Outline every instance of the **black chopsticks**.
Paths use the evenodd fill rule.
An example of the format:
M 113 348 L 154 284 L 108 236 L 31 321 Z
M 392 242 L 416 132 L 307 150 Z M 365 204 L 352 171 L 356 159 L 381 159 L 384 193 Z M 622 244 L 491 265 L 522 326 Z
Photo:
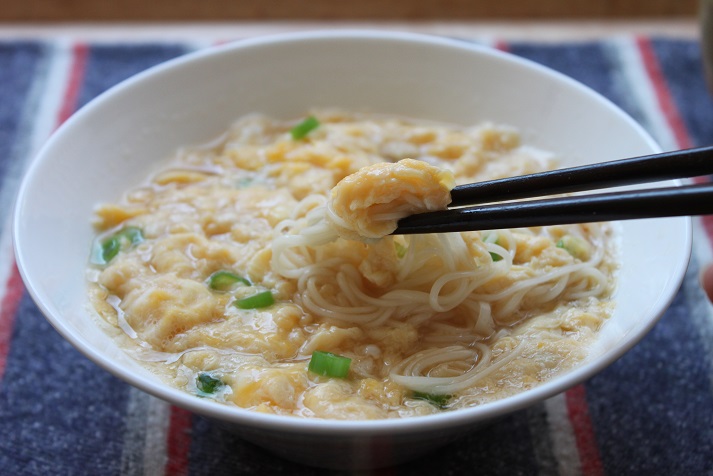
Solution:
M 400 220 L 394 234 L 436 233 L 511 228 L 646 218 L 713 214 L 713 183 L 688 186 L 633 190 L 586 195 L 579 195 L 518 202 L 492 203 L 503 201 L 598 189 L 633 184 L 713 174 L 713 146 L 663 153 L 490 181 L 457 186 L 451 192 L 452 202 L 449 207 L 459 207 L 481 203 L 489 204 L 431 212 L 409 216 Z

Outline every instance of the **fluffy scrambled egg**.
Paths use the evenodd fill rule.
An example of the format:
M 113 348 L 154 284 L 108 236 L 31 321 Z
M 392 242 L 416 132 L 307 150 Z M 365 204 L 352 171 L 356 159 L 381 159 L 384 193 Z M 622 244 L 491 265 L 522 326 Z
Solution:
M 422 161 L 410 159 L 404 159 L 394 163 L 384 162 L 365 167 L 341 180 L 331 191 L 328 204 L 329 212 L 327 216 L 337 231 L 340 237 L 355 240 L 374 240 L 392 233 L 397 227 L 398 219 L 413 214 L 445 209 L 451 200 L 450 191 L 456 184 L 452 171 L 432 166 Z

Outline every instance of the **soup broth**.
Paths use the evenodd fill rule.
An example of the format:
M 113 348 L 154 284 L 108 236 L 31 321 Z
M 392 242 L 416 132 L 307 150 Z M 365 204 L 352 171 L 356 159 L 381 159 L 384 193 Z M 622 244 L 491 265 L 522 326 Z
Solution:
M 536 172 L 556 167 L 555 156 L 524 145 L 517 131 L 501 125 L 483 124 L 466 127 L 381 116 L 316 110 L 309 121 L 284 121 L 256 115 L 240 119 L 220 138 L 211 144 L 180 149 L 167 168 L 114 202 L 96 208 L 97 239 L 88 270 L 90 300 L 109 330 L 127 351 L 162 379 L 189 393 L 260 412 L 316 418 L 369 419 L 411 417 L 479 405 L 526 390 L 583 361 L 599 329 L 611 314 L 616 257 L 611 225 L 603 223 L 431 235 L 391 236 L 387 225 L 364 237 L 373 220 L 383 219 L 394 225 L 397 218 L 416 211 L 443 208 L 449 187 L 458 184 Z M 392 168 L 387 181 L 380 174 L 353 175 L 382 163 L 411 164 L 406 172 Z M 378 213 L 358 215 L 363 226 L 339 230 L 357 208 L 376 204 Z M 345 366 L 347 373 L 322 375 L 324 367 Z M 315 354 L 328 361 L 315 369 Z

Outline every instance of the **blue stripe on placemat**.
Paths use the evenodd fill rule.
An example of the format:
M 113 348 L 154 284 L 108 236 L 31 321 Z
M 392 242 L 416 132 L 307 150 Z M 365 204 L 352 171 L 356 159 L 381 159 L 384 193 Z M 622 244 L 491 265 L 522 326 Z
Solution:
M 707 89 L 702 64 L 701 51 L 697 44 L 689 41 L 663 40 L 653 40 L 652 43 L 671 94 L 680 112 L 689 134 L 695 144 L 701 146 L 713 144 L 713 98 Z
M 79 98 L 79 106 L 83 106 L 93 98 L 120 82 L 153 66 L 185 54 L 191 50 L 187 46 L 179 44 L 139 44 L 133 45 L 117 44 L 115 45 L 98 45 L 92 46 L 89 52 L 84 80 Z
M 27 97 L 45 54 L 45 50 L 41 44 L 29 42 L 25 43 L 0 43 L 0 97 L 0 177 L 4 176 L 14 157 L 14 148 L 21 124 L 19 115 L 23 112 Z
M 460 474 L 466 468 L 479 469 L 472 474 L 503 475 L 536 474 L 540 464 L 535 455 L 528 411 L 520 411 L 503 418 L 492 425 L 476 430 L 452 443 L 393 469 L 366 471 L 360 474 L 438 475 L 443 474 Z M 257 474 L 310 476 L 324 474 L 354 474 L 349 472 L 329 471 L 303 466 L 276 457 L 270 453 L 243 440 L 211 421 L 203 418 L 195 418 L 194 422 L 190 458 L 190 474 L 206 474 L 214 476 L 245 476 Z M 541 475 L 556 473 L 545 471 L 552 466 L 546 466 Z
M 18 43 L 0 43 L 0 187 L 0 210 L 10 210 L 22 173 L 26 164 L 30 139 L 29 128 L 37 111 L 37 89 L 43 78 L 48 56 L 48 48 L 39 43 L 28 42 Z M 4 232 L 7 220 L 0 220 L 0 233 Z
M 701 343 L 690 319 L 690 308 L 683 292 L 679 292 L 671 307 L 654 329 L 633 349 L 617 362 L 589 382 L 586 387 L 590 406 L 604 464 L 609 473 L 622 475 L 659 474 L 704 474 L 710 467 L 713 450 L 713 399 L 710 390 L 710 368 L 703 358 Z M 685 280 L 697 280 L 697 270 L 693 264 Z
M 316 476 L 328 471 L 300 465 L 275 456 L 262 448 L 255 446 L 224 429 L 213 421 L 199 417 L 194 419 L 189 464 L 189 474 L 200 475 L 225 476 L 250 476 L 254 475 L 295 476 Z
M 645 125 L 642 110 L 632 94 L 627 89 L 628 83 L 622 76 L 620 65 L 621 59 L 618 54 L 616 42 L 601 41 L 563 45 L 559 44 L 551 44 L 513 43 L 508 50 L 515 54 L 544 65 L 562 73 L 586 85 L 606 97 L 632 117 L 636 121 Z
M 465 474 L 500 475 L 516 475 L 537 474 L 539 466 L 534 449 L 527 411 L 519 411 L 500 419 L 492 424 L 466 435 L 455 442 L 420 459 L 403 465 L 399 469 L 398 474 L 416 475 Z
M 99 368 L 78 352 L 52 328 L 26 293 L 18 309 L 10 352 L 0 394 L 0 473 L 11 475 L 42 475 L 115 474 L 120 460 L 124 409 L 128 386 Z
M 622 107 L 623 102 L 617 83 L 612 80 L 613 71 L 615 66 L 602 43 L 582 43 L 575 46 L 558 44 L 530 44 L 517 42 L 511 44 L 508 49 L 512 53 L 542 64 L 560 72 L 588 86 Z

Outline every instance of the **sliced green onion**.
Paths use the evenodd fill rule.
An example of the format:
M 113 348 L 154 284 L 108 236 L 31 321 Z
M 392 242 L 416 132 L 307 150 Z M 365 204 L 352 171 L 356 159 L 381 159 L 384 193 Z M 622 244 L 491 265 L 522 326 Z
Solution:
M 481 239 L 485 243 L 495 244 L 499 244 L 499 237 L 497 233 L 490 233 Z M 493 262 L 497 262 L 503 259 L 503 257 L 493 252 L 489 252 L 490 255 Z
M 407 247 L 398 242 L 394 242 L 395 247 L 397 256 L 399 258 L 403 258 L 405 255 L 407 251 Z
M 241 309 L 255 309 L 267 307 L 275 303 L 273 295 L 271 291 L 264 291 L 245 298 L 240 299 L 236 300 L 233 304 L 237 307 Z
M 133 226 L 128 226 L 116 234 L 120 239 L 124 238 L 129 241 L 130 245 L 136 245 L 144 241 L 143 233 L 141 229 Z
M 92 254 L 92 262 L 103 265 L 109 263 L 121 250 L 138 244 L 144 241 L 144 237 L 140 228 L 133 226 L 128 226 L 118 231 L 112 235 L 99 242 L 95 242 L 95 249 Z
M 213 377 L 207 373 L 200 373 L 196 379 L 196 385 L 199 390 L 207 394 L 211 394 L 216 392 L 220 388 L 225 385 L 221 380 Z
M 591 245 L 585 240 L 576 236 L 570 235 L 564 235 L 556 244 L 556 246 L 565 250 L 574 257 L 583 260 L 588 259 L 591 253 Z
M 228 291 L 234 287 L 238 283 L 250 286 L 251 284 L 248 280 L 229 271 L 220 270 L 214 273 L 208 278 L 208 284 L 211 289 L 219 291 Z
M 438 395 L 421 392 L 413 392 L 413 398 L 426 401 L 437 407 L 441 409 L 445 409 L 449 401 L 453 397 L 450 395 Z
M 308 370 L 319 375 L 337 378 L 346 378 L 349 372 L 349 369 L 352 359 L 324 351 L 315 351 L 312 355 L 310 362 L 308 366 Z
M 492 252 L 489 252 L 492 260 L 493 262 L 497 262 L 503 259 L 502 256 Z
M 121 246 L 120 240 L 116 236 L 112 236 L 102 242 L 101 247 L 101 258 L 104 264 L 110 261 L 119 253 Z
M 320 124 L 318 120 L 313 116 L 309 116 L 304 120 L 291 129 L 291 134 L 294 140 L 298 140 L 302 139 L 308 135 L 311 131 L 317 128 Z

